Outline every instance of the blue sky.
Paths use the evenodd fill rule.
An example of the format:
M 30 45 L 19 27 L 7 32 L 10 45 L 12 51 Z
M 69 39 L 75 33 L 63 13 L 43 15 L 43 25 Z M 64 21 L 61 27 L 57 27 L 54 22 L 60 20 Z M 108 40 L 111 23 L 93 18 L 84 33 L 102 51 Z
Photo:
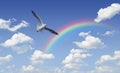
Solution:
M 94 0 L 90 1 L 86 0 L 35 0 L 22 0 L 18 1 L 14 0 L 11 1 L 1 0 L 0 5 L 0 34 L 1 32 L 0 39 L 0 73 L 119 73 L 120 63 L 120 49 L 119 45 L 120 41 L 120 27 L 119 23 L 120 15 L 120 1 L 118 0 L 112 1 L 114 0 Z M 31 14 L 31 10 L 33 10 L 42 18 L 43 22 L 47 24 L 47 26 L 57 31 L 62 27 L 69 23 L 74 22 L 77 20 L 90 20 L 98 25 L 97 27 L 91 26 L 87 26 L 83 28 L 78 29 L 74 29 L 71 33 L 71 31 L 67 33 L 59 39 L 58 39 L 56 43 L 53 44 L 52 49 L 48 52 L 46 52 L 42 51 L 53 34 L 49 32 L 44 30 L 41 32 L 36 32 L 36 27 L 38 23 L 34 16 Z M 100 24 L 103 24 L 108 27 L 100 27 L 99 28 Z M 58 37 L 60 36 L 59 34 Z

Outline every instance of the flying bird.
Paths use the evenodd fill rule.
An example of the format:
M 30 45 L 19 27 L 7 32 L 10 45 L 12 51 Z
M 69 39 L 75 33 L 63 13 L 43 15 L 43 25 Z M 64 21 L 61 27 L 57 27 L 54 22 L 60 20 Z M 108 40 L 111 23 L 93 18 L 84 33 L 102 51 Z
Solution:
M 52 29 L 47 27 L 46 24 L 43 23 L 41 18 L 33 11 L 32 12 L 32 13 L 36 18 L 39 22 L 39 25 L 37 25 L 37 32 L 44 30 L 43 29 L 47 30 L 56 35 L 58 35 L 58 33 Z

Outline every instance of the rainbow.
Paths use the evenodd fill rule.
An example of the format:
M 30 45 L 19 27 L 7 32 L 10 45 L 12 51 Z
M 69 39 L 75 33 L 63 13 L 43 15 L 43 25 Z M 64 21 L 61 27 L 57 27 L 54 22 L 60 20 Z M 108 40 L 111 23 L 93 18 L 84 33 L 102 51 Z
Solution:
M 91 26 L 104 26 L 106 25 L 96 23 L 92 21 L 86 20 L 88 21 L 84 20 L 86 21 L 82 20 L 84 21 L 78 20 L 67 24 L 58 30 L 59 35 L 58 36 L 54 35 L 52 35 L 45 46 L 44 50 L 43 48 L 42 51 L 47 52 L 51 49 L 54 44 L 55 42 L 56 44 L 56 41 L 62 37 L 67 33 L 71 31 L 79 28 L 79 29 L 84 27 Z

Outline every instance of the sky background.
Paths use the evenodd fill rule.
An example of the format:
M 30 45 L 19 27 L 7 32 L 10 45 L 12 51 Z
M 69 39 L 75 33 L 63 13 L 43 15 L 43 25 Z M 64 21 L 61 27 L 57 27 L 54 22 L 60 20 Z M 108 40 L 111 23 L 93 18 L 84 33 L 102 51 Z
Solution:
M 119 73 L 120 63 L 120 49 L 119 45 L 120 41 L 120 0 L 94 0 L 90 1 L 86 0 L 35 0 L 18 0 L 20 1 L 14 0 L 9 1 L 5 0 L 1 0 L 0 3 L 0 34 L 1 32 L 0 39 L 0 73 Z M 38 24 L 38 22 L 34 16 L 32 15 L 31 10 L 34 10 L 42 19 L 45 24 L 59 33 L 61 32 L 57 31 L 66 25 L 68 25 L 73 22 L 80 21 L 84 21 L 85 24 L 87 20 L 88 20 L 98 26 L 87 26 L 89 23 L 84 27 L 77 28 L 71 31 L 69 31 L 65 34 L 61 36 L 61 34 L 57 35 L 55 35 L 45 30 L 41 32 L 36 32 L 36 27 Z M 46 48 L 50 50 L 49 51 L 43 50 L 51 43 L 48 43 L 52 36 L 58 38 L 54 44 L 49 48 Z

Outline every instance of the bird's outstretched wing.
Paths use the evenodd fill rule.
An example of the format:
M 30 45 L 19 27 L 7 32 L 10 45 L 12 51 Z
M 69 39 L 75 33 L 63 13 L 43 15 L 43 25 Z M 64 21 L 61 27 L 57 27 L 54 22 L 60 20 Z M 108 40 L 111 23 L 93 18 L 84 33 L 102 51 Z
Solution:
M 58 35 L 58 33 L 51 29 L 47 27 L 45 27 L 45 29 L 51 32 L 56 35 Z
M 44 24 L 43 23 L 40 17 L 33 11 L 32 12 L 32 13 L 37 19 L 40 23 L 40 24 Z

